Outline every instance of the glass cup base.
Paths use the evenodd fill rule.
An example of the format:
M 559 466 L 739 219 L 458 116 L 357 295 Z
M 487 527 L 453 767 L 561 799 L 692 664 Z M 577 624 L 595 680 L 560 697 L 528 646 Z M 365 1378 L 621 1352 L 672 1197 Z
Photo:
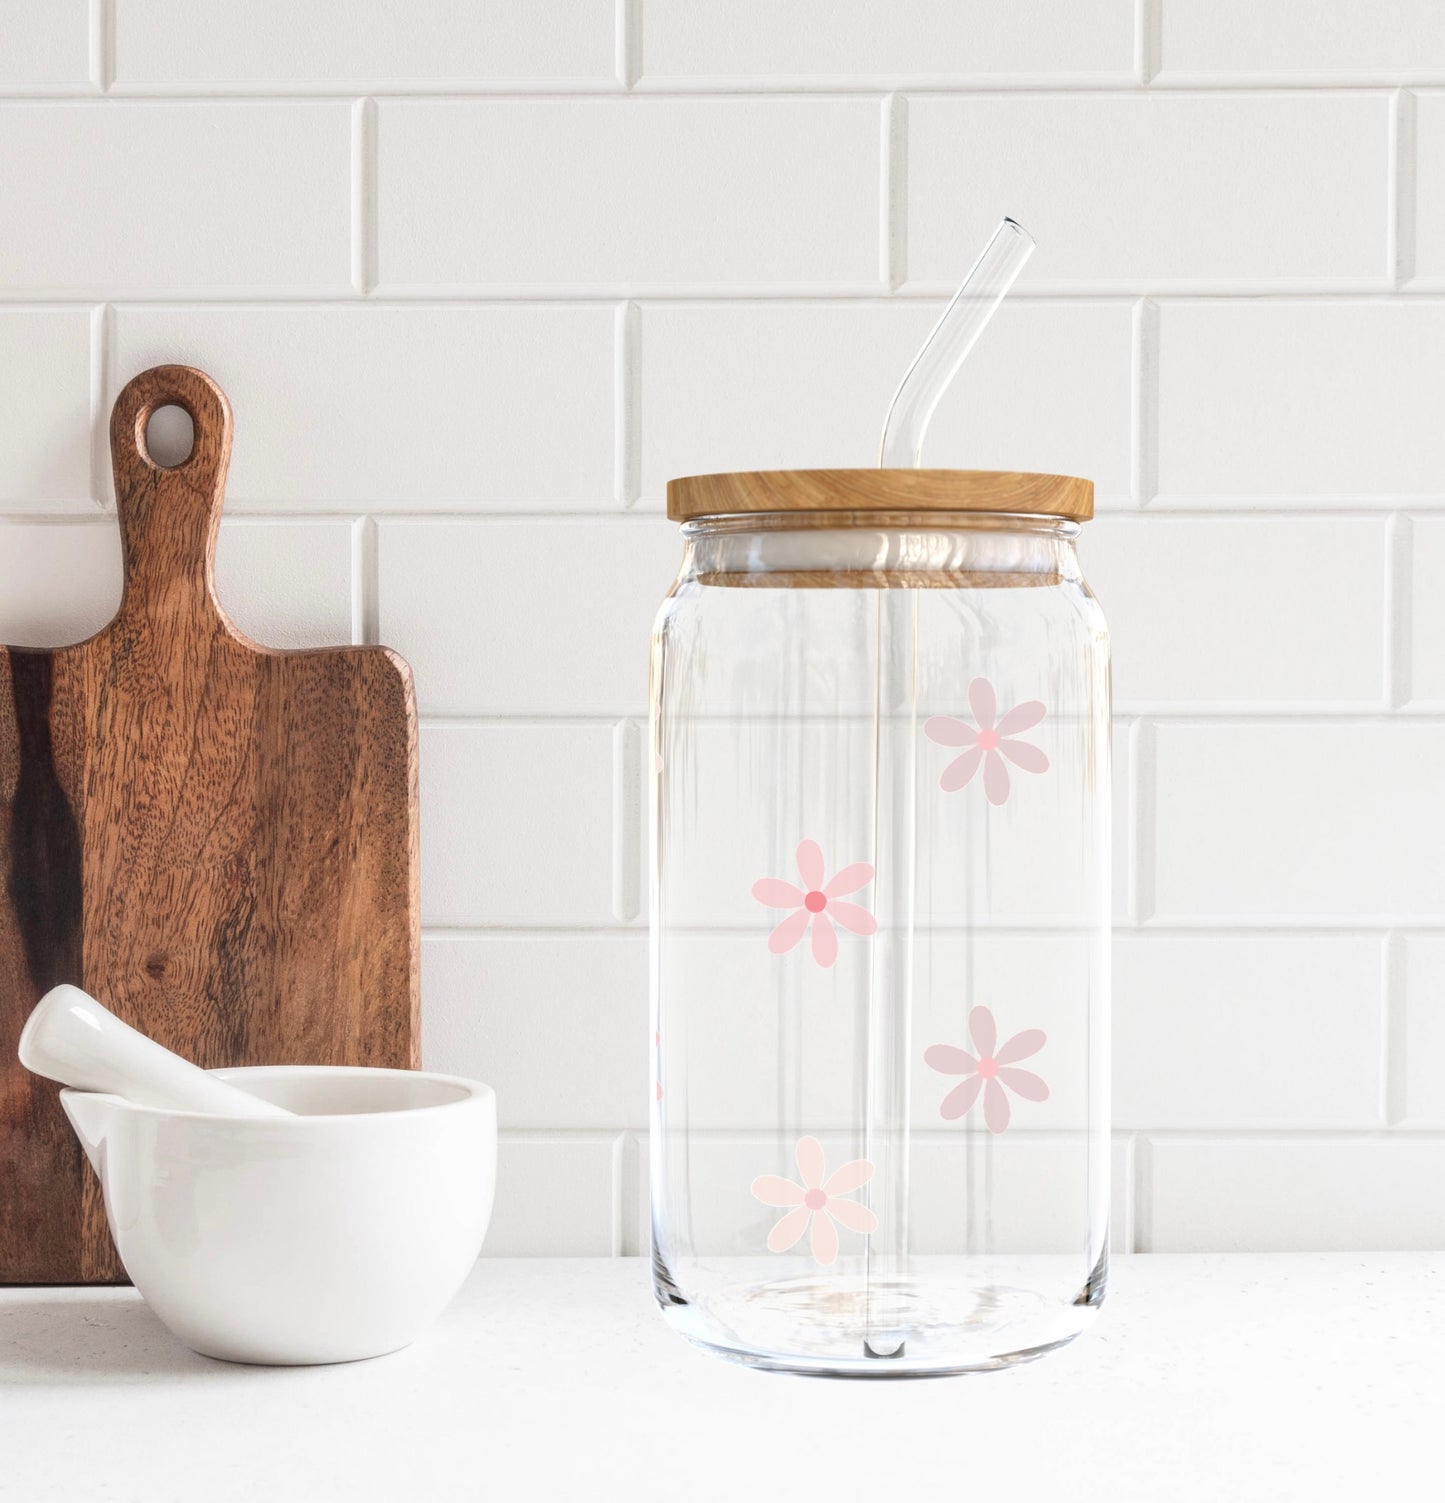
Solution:
M 940 1377 L 997 1370 L 1032 1361 L 1069 1343 L 1090 1324 L 1098 1306 L 1053 1298 L 1030 1289 L 995 1284 L 878 1282 L 836 1277 L 764 1281 L 721 1288 L 699 1303 L 664 1302 L 661 1308 L 670 1325 L 690 1343 L 724 1360 L 761 1369 L 805 1375 L 877 1379 Z

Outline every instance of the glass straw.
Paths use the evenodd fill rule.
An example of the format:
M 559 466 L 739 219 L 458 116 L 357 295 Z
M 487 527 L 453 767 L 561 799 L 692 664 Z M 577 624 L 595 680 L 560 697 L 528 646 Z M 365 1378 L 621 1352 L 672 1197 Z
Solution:
M 867 1027 L 865 1155 L 874 1166 L 871 1201 L 879 1226 L 865 1244 L 866 1354 L 883 1360 L 903 1356 L 907 1315 L 897 1296 L 906 1278 L 910 1141 L 909 1120 L 916 817 L 918 591 L 884 588 L 877 590 L 874 777 L 874 858 L 878 928 L 873 948 Z M 880 447 L 880 468 L 920 467 L 925 436 L 935 408 L 1036 246 L 1031 236 L 1014 219 L 1003 219 L 907 371 L 890 404 Z
M 1004 217 L 921 348 L 896 390 L 886 418 L 880 448 L 879 466 L 889 468 L 919 467 L 922 463 L 922 451 L 928 425 L 939 402 L 1035 248 L 1035 240 L 1015 220 Z

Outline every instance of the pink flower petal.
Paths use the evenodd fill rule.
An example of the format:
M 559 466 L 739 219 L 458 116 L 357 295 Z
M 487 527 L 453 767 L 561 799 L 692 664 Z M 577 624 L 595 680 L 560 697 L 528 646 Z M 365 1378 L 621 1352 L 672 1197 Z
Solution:
M 993 686 L 987 678 L 977 677 L 970 683 L 968 694 L 970 706 L 980 730 L 987 730 L 993 728 L 996 715 L 996 696 Z
M 805 1206 L 790 1211 L 774 1225 L 767 1238 L 767 1246 L 770 1251 L 777 1253 L 786 1251 L 795 1246 L 804 1234 L 813 1215 Z
M 863 935 L 871 935 L 876 932 L 877 924 L 875 917 L 867 910 L 856 904 L 843 902 L 830 902 L 826 911 L 830 917 L 845 928 L 856 934 Z
M 984 760 L 984 773 L 983 778 L 985 793 L 990 803 L 996 806 L 1002 805 L 1008 798 L 1010 782 L 1006 764 L 997 751 L 989 751 Z
M 999 1064 L 1008 1064 L 1027 1058 L 1042 1049 L 1046 1041 L 1046 1035 L 1042 1029 L 1028 1029 L 1019 1032 L 997 1049 L 994 1057 Z
M 805 1189 L 821 1189 L 825 1171 L 825 1158 L 823 1150 L 818 1140 L 811 1136 L 805 1136 L 799 1139 L 795 1149 L 795 1158 Z
M 984 1093 L 984 1114 L 987 1127 L 994 1134 L 1002 1133 L 1008 1127 L 1010 1118 L 1010 1108 L 1006 1092 L 996 1077 L 987 1081 Z
M 811 1248 L 814 1259 L 820 1266 L 830 1266 L 837 1258 L 839 1241 L 836 1228 L 830 1217 L 825 1213 L 820 1212 L 814 1216 L 811 1231 Z
M 1042 773 L 1048 770 L 1049 762 L 1045 753 L 1036 746 L 1020 740 L 1004 739 L 999 742 L 998 751 L 1005 757 L 1024 770 L 1033 773 Z
M 804 903 L 805 895 L 802 890 L 790 883 L 778 879 L 764 878 L 756 882 L 752 889 L 752 894 L 757 901 L 771 907 L 782 908 L 796 908 Z
M 956 791 L 969 783 L 976 772 L 984 755 L 981 749 L 975 746 L 950 763 L 944 770 L 940 779 L 940 788 L 946 792 Z
M 1042 721 L 1046 714 L 1046 708 L 1042 701 L 1033 700 L 1021 703 L 1010 710 L 1000 718 L 995 728 L 1000 737 L 1007 737 L 1028 729 Z
M 975 1073 L 977 1069 L 977 1060 L 973 1055 L 958 1047 L 946 1044 L 935 1044 L 927 1048 L 924 1053 L 924 1061 L 931 1068 L 941 1073 L 955 1075 L 965 1075 Z
M 868 1159 L 858 1159 L 845 1164 L 828 1177 L 822 1187 L 824 1193 L 830 1197 L 843 1195 L 869 1182 L 874 1176 L 874 1166 Z
M 814 915 L 812 931 L 812 951 L 814 959 L 822 968 L 830 968 L 836 960 L 838 951 L 836 932 L 831 921 L 824 911 Z
M 841 869 L 822 889 L 825 896 L 829 899 L 855 893 L 872 881 L 874 874 L 874 867 L 868 863 L 855 863 Z
M 924 730 L 926 737 L 940 745 L 956 747 L 974 745 L 977 740 L 977 731 L 962 720 L 946 716 L 934 716 L 925 721 Z
M 801 939 L 812 916 L 806 908 L 800 907 L 778 924 L 771 934 L 768 943 L 769 950 L 775 954 L 785 953 L 793 948 Z
M 777 1207 L 802 1205 L 805 1193 L 804 1189 L 792 1181 L 776 1175 L 761 1175 L 752 1182 L 751 1191 L 755 1198 L 767 1205 Z
M 963 1116 L 972 1108 L 984 1084 L 983 1077 L 974 1074 L 955 1087 L 945 1096 L 940 1106 L 940 1115 L 946 1120 L 954 1120 Z
M 1022 1098 L 1032 1101 L 1043 1101 L 1049 1098 L 1049 1088 L 1041 1077 L 1030 1071 L 1014 1067 L 1004 1067 L 999 1070 L 997 1078 Z
M 820 889 L 825 877 L 824 861 L 818 842 L 806 838 L 798 845 L 796 857 L 799 872 L 806 889 L 810 891 Z
M 986 1058 L 993 1057 L 997 1042 L 997 1031 L 995 1019 L 987 1006 L 976 1006 L 969 1011 L 968 1022 L 970 1036 L 980 1056 Z
M 836 1199 L 829 1202 L 825 1213 L 833 1218 L 838 1224 L 851 1231 L 869 1234 L 877 1229 L 878 1219 L 875 1213 L 869 1208 L 855 1201 L 844 1199 Z

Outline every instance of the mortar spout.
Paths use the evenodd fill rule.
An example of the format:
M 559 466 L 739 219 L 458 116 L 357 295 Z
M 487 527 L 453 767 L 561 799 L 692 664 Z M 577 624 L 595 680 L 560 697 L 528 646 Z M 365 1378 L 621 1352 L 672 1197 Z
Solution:
M 79 1139 L 89 1161 L 99 1177 L 104 1181 L 105 1145 L 106 1137 L 115 1117 L 116 1103 L 114 1099 L 103 1094 L 66 1089 L 60 1093 L 61 1103 Z

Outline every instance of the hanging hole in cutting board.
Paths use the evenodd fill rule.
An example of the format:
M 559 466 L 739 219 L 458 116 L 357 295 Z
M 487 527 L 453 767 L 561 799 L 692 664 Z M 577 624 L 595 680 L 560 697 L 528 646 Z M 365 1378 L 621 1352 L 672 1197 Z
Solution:
M 157 408 L 146 424 L 145 443 L 151 462 L 159 467 L 170 469 L 183 464 L 190 456 L 194 447 L 194 423 L 189 413 L 179 405 L 169 404 Z

